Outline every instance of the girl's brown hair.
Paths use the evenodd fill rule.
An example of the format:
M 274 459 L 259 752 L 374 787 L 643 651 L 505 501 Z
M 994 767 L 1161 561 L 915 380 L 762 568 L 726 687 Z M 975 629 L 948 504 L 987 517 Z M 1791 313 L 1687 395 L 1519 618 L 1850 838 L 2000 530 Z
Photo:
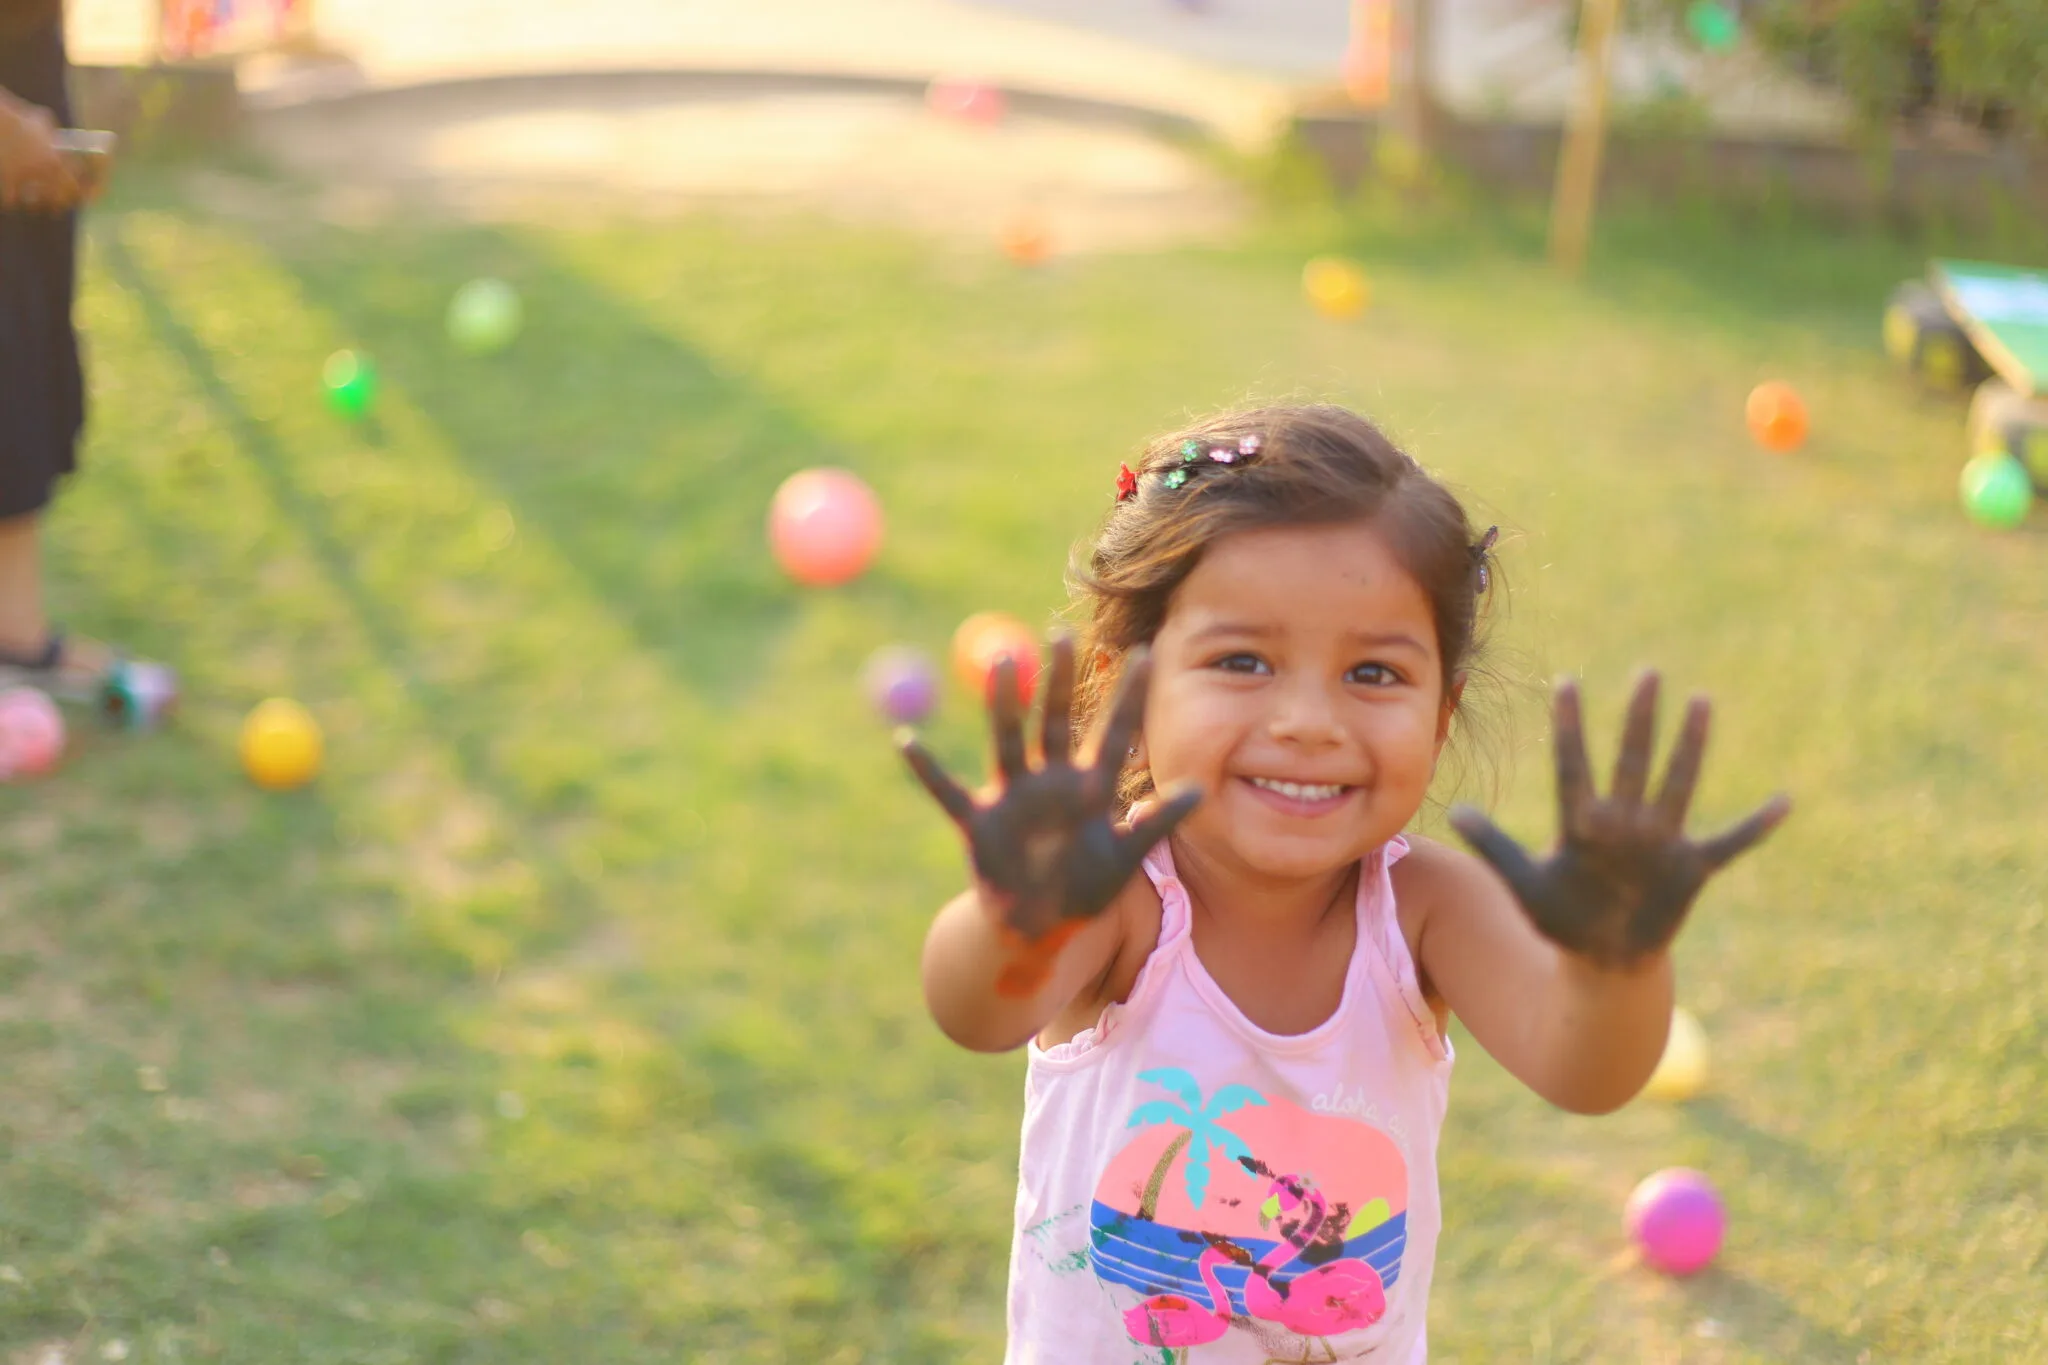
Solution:
M 1482 646 L 1482 604 L 1498 587 L 1498 571 L 1457 498 L 1362 416 L 1333 405 L 1267 407 L 1222 413 L 1151 441 L 1133 468 L 1136 493 L 1120 498 L 1070 572 L 1070 587 L 1082 622 L 1077 650 L 1076 718 L 1091 719 L 1105 706 L 1127 651 L 1157 636 L 1175 592 L 1211 545 L 1230 534 L 1279 526 L 1371 522 L 1430 601 L 1446 692 L 1472 673 Z M 1124 805 L 1150 793 L 1149 774 L 1134 770 L 1124 775 Z M 1211 450 L 1239 453 L 1231 464 L 1210 459 Z

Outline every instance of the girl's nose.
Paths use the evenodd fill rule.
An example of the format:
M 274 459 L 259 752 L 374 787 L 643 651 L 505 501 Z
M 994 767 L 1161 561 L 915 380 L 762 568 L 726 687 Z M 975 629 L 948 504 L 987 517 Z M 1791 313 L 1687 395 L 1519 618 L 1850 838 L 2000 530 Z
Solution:
M 1278 697 L 1269 724 L 1269 733 L 1277 740 L 1297 746 L 1311 748 L 1331 747 L 1341 742 L 1342 734 L 1332 700 L 1322 688 L 1306 684 L 1290 688 Z

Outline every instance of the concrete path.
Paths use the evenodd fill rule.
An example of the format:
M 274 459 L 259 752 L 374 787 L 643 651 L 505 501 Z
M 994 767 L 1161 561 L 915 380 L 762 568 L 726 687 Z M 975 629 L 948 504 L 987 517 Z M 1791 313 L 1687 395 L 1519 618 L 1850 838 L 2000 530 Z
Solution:
M 948 72 L 1017 87 L 1166 111 L 1198 121 L 1233 146 L 1254 147 L 1268 141 L 1304 95 L 1333 88 L 1348 27 L 1348 0 L 577 0 L 317 0 L 320 36 L 354 62 L 361 80 L 382 86 L 512 72 L 656 68 L 819 72 L 925 79 Z M 1564 0 L 1436 0 L 1431 67 L 1438 95 L 1453 109 L 1471 116 L 1555 117 L 1571 96 L 1573 60 L 1564 39 Z M 1724 128 L 1826 135 L 1846 122 L 1842 102 L 1741 53 L 1715 58 L 1654 36 L 1626 35 L 1617 47 L 1616 102 L 1641 101 L 1677 87 L 1692 91 Z M 149 0 L 71 0 L 74 45 L 80 60 L 130 61 L 147 48 Z

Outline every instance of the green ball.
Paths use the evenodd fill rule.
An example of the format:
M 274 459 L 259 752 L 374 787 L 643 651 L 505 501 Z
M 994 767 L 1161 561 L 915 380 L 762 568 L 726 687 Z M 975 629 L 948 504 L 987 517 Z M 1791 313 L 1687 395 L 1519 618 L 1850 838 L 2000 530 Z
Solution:
M 457 348 L 470 354 L 481 355 L 503 351 L 516 337 L 522 324 L 522 308 L 519 296 L 507 282 L 493 278 L 480 278 L 466 284 L 456 292 L 448 310 L 447 327 L 450 338 Z
M 353 419 L 365 418 L 373 405 L 377 385 L 374 371 L 367 359 L 355 351 L 343 350 L 330 355 L 323 369 L 323 384 L 330 407 L 341 416 Z
M 1964 467 L 1960 481 L 1960 493 L 1966 513 L 1979 524 L 1999 529 L 2012 529 L 2026 520 L 2033 498 L 2031 482 L 2025 468 L 2006 452 L 1988 452 L 1972 458 Z
M 1732 7 L 1717 0 L 1696 0 L 1686 11 L 1686 25 L 1693 37 L 1702 47 L 1715 52 L 1726 51 L 1734 47 L 1740 37 L 1740 19 Z

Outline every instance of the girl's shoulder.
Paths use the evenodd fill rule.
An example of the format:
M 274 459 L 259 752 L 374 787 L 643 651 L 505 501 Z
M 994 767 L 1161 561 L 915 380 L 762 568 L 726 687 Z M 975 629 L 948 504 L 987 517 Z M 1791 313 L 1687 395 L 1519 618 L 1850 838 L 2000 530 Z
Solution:
M 1141 867 L 1101 914 L 1114 925 L 1112 936 L 1115 942 L 1104 970 L 1059 1011 L 1039 1035 L 1040 1045 L 1046 1047 L 1070 1041 L 1083 1030 L 1096 1026 L 1108 1005 L 1125 1003 L 1160 940 L 1164 916 L 1164 904 L 1149 875 Z
M 1425 1000 L 1441 1017 L 1448 1008 L 1426 972 L 1421 944 L 1430 918 L 1437 908 L 1469 886 L 1473 877 L 1486 875 L 1477 858 L 1433 839 L 1408 833 L 1408 854 L 1393 865 L 1390 875 L 1400 927 Z

